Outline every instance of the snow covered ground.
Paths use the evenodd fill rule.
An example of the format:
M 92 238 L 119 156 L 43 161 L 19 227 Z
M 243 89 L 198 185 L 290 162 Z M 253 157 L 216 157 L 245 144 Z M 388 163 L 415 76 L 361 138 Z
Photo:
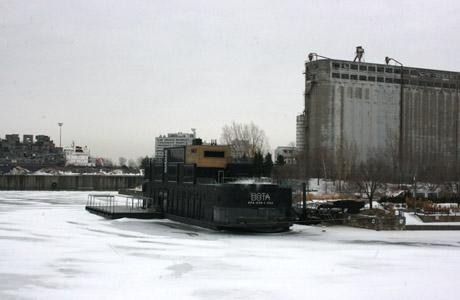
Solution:
M 436 226 L 453 225 L 460 226 L 460 222 L 424 222 L 417 216 L 413 213 L 407 213 L 408 212 L 404 213 L 404 215 L 406 218 L 406 225 L 423 225 Z
M 87 213 L 84 209 L 87 193 L 81 192 L 0 192 L 0 299 L 395 299 L 458 299 L 458 276 L 460 265 L 460 233 L 451 231 L 424 231 L 380 232 L 342 227 L 322 227 L 294 226 L 291 232 L 279 234 L 241 234 L 211 231 L 164 220 L 135 220 L 131 219 L 109 220 Z

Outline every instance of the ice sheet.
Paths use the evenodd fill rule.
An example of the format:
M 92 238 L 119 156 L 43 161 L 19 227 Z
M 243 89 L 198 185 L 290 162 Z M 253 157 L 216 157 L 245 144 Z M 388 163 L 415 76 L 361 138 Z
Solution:
M 458 299 L 457 276 L 460 263 L 460 234 L 453 231 L 397 231 L 389 232 L 339 227 L 294 226 L 290 232 L 279 234 L 241 234 L 211 231 L 165 220 L 136 220 L 132 219 L 108 220 L 86 212 L 84 206 L 88 193 L 82 192 L 0 192 L 0 299 L 259 299 Z

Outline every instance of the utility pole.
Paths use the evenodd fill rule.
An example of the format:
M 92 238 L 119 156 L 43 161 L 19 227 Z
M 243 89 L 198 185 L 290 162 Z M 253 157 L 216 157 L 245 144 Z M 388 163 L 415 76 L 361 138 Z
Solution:
M 305 221 L 306 219 L 307 211 L 306 207 L 307 193 L 307 187 L 305 182 L 303 182 L 302 185 L 302 216 L 303 220 L 301 221 Z

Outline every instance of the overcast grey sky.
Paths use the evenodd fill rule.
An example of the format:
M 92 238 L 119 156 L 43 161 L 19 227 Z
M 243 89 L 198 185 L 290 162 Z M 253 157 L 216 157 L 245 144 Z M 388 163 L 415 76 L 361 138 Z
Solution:
M 207 140 L 219 138 L 222 126 L 231 122 L 253 122 L 265 130 L 272 148 L 295 141 L 295 116 L 303 110 L 303 65 L 308 53 L 313 51 L 332 58 L 353 59 L 355 46 L 361 45 L 366 49 L 365 61 L 382 63 L 386 55 L 395 57 L 406 65 L 460 71 L 460 1 L 195 1 L 63 1 L 0 1 L 0 135 L 11 133 L 48 134 L 58 143 L 59 138 L 57 122 L 63 121 L 63 144 L 68 145 L 74 140 L 77 144 L 88 145 L 94 154 L 116 158 L 122 156 L 131 158 L 154 153 L 154 136 L 170 132 L 187 131 L 197 127 L 198 135 Z

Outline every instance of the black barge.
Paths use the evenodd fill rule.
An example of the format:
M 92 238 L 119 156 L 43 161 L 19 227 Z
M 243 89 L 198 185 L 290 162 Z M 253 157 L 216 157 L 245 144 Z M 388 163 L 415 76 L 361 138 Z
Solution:
M 217 230 L 232 230 L 262 232 L 280 232 L 289 230 L 295 218 L 292 208 L 292 196 L 291 189 L 280 187 L 274 184 L 258 183 L 241 179 L 251 177 L 251 164 L 236 164 L 231 162 L 229 146 L 195 144 L 187 146 L 165 149 L 165 154 L 162 160 L 151 161 L 149 166 L 145 171 L 142 192 L 138 191 L 133 196 L 113 195 L 89 195 L 86 208 L 89 212 L 109 218 L 166 218 L 176 221 Z
M 288 230 L 293 223 L 291 192 L 290 188 L 283 188 L 273 184 L 254 183 L 247 181 L 241 181 L 241 177 L 250 175 L 250 164 L 232 164 L 228 146 L 206 145 L 199 144 L 165 149 L 165 155 L 161 162 L 152 162 L 145 172 L 145 181 L 143 185 L 143 196 L 150 200 L 145 203 L 146 208 L 162 211 L 167 219 L 218 230 L 241 230 L 261 232 L 279 232 Z

